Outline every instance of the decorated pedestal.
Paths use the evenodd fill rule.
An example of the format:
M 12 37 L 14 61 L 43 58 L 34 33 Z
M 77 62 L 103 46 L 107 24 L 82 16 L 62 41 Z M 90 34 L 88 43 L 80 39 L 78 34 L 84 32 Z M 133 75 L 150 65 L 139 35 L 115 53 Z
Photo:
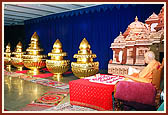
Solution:
M 22 44 L 23 43 L 19 42 L 16 47 L 16 51 L 11 53 L 14 54 L 14 57 L 11 57 L 12 60 L 11 61 L 13 66 L 14 66 L 18 69 L 16 70 L 22 71 L 22 69 L 24 66 L 23 60 L 22 55 L 23 57 L 24 52 L 22 52 Z
M 78 77 L 81 78 L 87 77 L 95 74 L 99 71 L 99 62 L 93 62 L 93 58 L 96 58 L 96 54 L 92 54 L 92 51 L 90 49 L 90 45 L 86 39 L 85 37 L 80 44 L 78 54 L 76 54 L 75 53 L 74 58 L 77 58 L 77 62 L 72 62 L 71 65 L 73 74 Z
M 31 38 L 31 43 L 30 43 L 28 48 L 26 49 L 26 53 L 27 54 L 23 55 L 24 66 L 27 68 L 32 69 L 28 71 L 28 74 L 36 75 L 40 74 L 40 73 L 39 69 L 45 67 L 46 63 L 45 63 L 47 55 L 46 57 L 46 55 L 42 55 L 41 52 L 44 50 L 40 48 L 39 45 L 39 37 L 36 32 L 35 32 Z
M 8 45 L 7 44 L 6 49 L 4 53 L 4 63 L 6 67 L 6 70 L 11 71 L 11 48 L 10 50 L 11 47 L 9 42 Z
M 51 56 L 51 59 L 50 60 L 46 60 L 46 66 L 50 72 L 52 72 L 54 74 L 53 79 L 57 81 L 61 81 L 62 78 L 63 80 L 62 74 L 67 71 L 70 67 L 69 62 L 71 61 L 67 60 L 64 60 L 63 57 L 68 55 L 67 54 L 66 52 L 62 52 L 62 46 L 61 42 L 57 39 L 54 44 L 53 47 L 53 49 L 51 53 L 48 53 L 48 56 Z

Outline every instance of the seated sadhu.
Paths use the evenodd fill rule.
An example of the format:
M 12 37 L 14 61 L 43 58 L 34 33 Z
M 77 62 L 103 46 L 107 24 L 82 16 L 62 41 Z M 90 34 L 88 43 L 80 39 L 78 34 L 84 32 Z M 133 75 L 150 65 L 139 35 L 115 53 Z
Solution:
M 149 64 L 143 69 L 143 70 L 138 73 L 134 73 L 131 75 L 125 75 L 125 79 L 126 77 L 125 81 L 126 80 L 130 79 L 134 81 L 147 83 L 151 83 L 152 81 L 152 72 L 154 69 L 158 69 L 161 65 L 160 62 L 159 62 L 155 60 L 155 54 L 151 51 L 147 51 L 149 52 L 146 52 L 144 56 L 145 57 L 145 61 L 144 59 L 145 63 Z

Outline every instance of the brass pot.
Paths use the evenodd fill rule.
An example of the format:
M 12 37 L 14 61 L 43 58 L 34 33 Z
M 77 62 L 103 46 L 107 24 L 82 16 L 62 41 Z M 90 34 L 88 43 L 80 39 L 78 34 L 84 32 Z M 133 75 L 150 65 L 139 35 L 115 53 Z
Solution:
M 24 66 L 23 59 L 21 58 L 11 57 L 12 60 L 11 61 L 12 65 L 16 67 L 18 69 L 16 70 L 22 71 Z
M 24 57 L 24 65 L 25 67 L 30 69 L 28 72 L 28 74 L 36 75 L 41 74 L 40 69 L 40 68 L 44 68 L 46 66 L 45 59 L 39 59 L 33 58 L 35 59 L 31 58 L 33 59 L 26 59 L 25 55 Z
M 63 78 L 62 74 L 67 71 L 70 67 L 70 63 L 69 65 L 70 61 L 69 60 L 65 60 L 63 59 L 65 55 L 66 57 L 67 55 L 67 53 L 66 52 L 62 52 L 62 43 L 57 39 L 54 44 L 53 47 L 52 52 L 47 54 L 49 55 L 47 56 L 51 56 L 51 59 L 50 60 L 46 60 L 46 66 L 50 72 L 54 74 L 53 76 L 53 80 L 60 81 L 64 80 L 63 79 Z
M 53 79 L 57 81 L 61 81 L 63 78 L 62 74 L 67 71 L 68 71 L 68 70 L 70 67 L 69 63 L 71 62 L 68 60 L 62 60 L 58 61 L 54 60 L 46 60 L 46 66 L 50 72 L 54 74 L 53 77 Z
M 35 31 L 31 38 L 31 43 L 30 43 L 28 48 L 26 49 L 26 53 L 27 54 L 23 55 L 24 66 L 27 68 L 32 69 L 28 71 L 28 74 L 32 74 L 35 75 L 40 74 L 40 70 L 38 69 L 43 68 L 44 68 L 46 64 L 45 62 L 47 57 L 46 55 L 42 55 L 41 53 L 43 50 L 44 49 L 40 48 L 39 43 L 39 37 Z
M 11 56 L 12 52 L 11 54 L 11 48 L 10 43 L 8 43 L 5 50 L 4 55 L 4 63 L 6 67 L 6 70 L 11 71 L 11 64 L 12 66 L 11 61 Z
M 99 62 L 84 63 L 83 64 L 81 63 L 73 62 L 71 63 L 72 69 L 72 71 L 74 75 L 80 78 L 84 78 L 89 76 L 94 75 L 99 71 Z
M 73 62 L 71 63 L 72 71 L 75 76 L 80 78 L 84 78 L 95 74 L 99 71 L 99 62 L 93 62 L 93 58 L 96 58 L 96 54 L 92 54 L 92 51 L 90 49 L 90 45 L 86 39 L 85 37 L 80 44 L 78 54 L 76 54 L 72 57 L 77 58 L 77 62 Z

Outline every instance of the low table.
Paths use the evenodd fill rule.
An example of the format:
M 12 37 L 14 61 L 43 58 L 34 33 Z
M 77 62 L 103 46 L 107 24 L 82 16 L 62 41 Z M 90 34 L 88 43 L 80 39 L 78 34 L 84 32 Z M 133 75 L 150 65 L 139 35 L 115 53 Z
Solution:
M 88 107 L 98 110 L 104 111 L 107 110 L 113 110 L 112 93 L 114 90 L 114 85 L 110 85 L 106 84 L 98 83 L 91 82 L 87 79 L 77 79 L 79 80 L 74 80 L 69 82 L 70 94 L 70 102 L 72 105 L 76 105 Z

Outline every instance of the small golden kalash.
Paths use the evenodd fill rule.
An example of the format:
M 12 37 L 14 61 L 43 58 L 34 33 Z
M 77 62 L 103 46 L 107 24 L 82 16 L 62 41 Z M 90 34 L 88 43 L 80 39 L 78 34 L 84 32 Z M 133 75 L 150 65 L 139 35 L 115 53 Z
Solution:
M 11 47 L 9 42 L 6 47 L 6 49 L 4 53 L 4 63 L 6 67 L 6 70 L 11 71 L 11 56 L 12 52 L 11 54 Z
M 18 69 L 16 70 L 22 71 L 24 66 L 23 59 L 22 57 L 25 52 L 22 52 L 22 44 L 19 40 L 19 43 L 17 44 L 15 52 L 12 52 L 13 55 L 14 53 L 14 57 L 11 57 L 11 61 L 12 65 L 16 67 Z
M 61 42 L 57 39 L 54 44 L 53 47 L 52 52 L 48 53 L 48 56 L 51 56 L 51 59 L 50 60 L 46 60 L 46 66 L 48 70 L 54 74 L 53 76 L 53 80 L 60 81 L 64 78 L 63 77 L 62 74 L 67 71 L 70 67 L 70 63 L 69 65 L 70 61 L 68 60 L 64 60 L 63 57 L 68 55 L 67 54 L 66 52 L 62 52 L 62 46 Z
M 31 43 L 30 43 L 28 48 L 26 49 L 26 53 L 27 54 L 23 55 L 24 66 L 27 68 L 32 69 L 28 71 L 27 74 L 36 75 L 41 74 L 39 70 L 40 68 L 44 68 L 46 64 L 45 62 L 47 57 L 46 55 L 42 55 L 41 53 L 43 50 L 43 49 L 39 47 L 39 37 L 36 32 L 32 35 L 31 39 Z
M 72 57 L 75 58 L 77 58 L 77 62 L 73 62 L 71 63 L 72 71 L 74 75 L 80 78 L 84 78 L 95 74 L 99 71 L 99 62 L 93 62 L 93 58 L 96 58 L 96 54 L 92 54 L 92 50 L 91 52 L 90 47 L 91 49 L 90 45 L 86 39 L 85 37 L 80 44 L 78 54 L 76 54 Z

